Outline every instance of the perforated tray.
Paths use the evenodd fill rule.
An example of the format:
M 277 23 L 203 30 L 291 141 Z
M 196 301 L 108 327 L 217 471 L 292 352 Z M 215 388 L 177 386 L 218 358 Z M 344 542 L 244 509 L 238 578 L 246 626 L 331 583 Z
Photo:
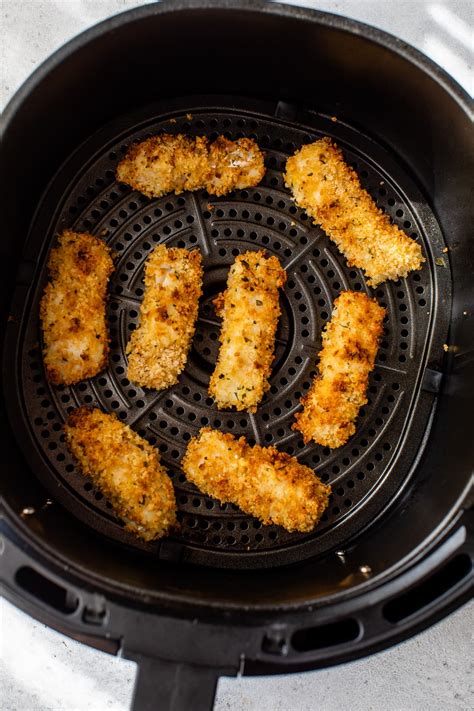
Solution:
M 437 223 L 412 178 L 393 155 L 348 126 L 316 113 L 297 113 L 295 108 L 281 103 L 273 105 L 220 99 L 218 105 L 211 99 L 194 99 L 152 109 L 109 126 L 80 148 L 58 175 L 43 201 L 29 239 L 14 304 L 22 323 L 7 339 L 7 352 L 15 371 L 10 374 L 9 414 L 26 457 L 54 498 L 87 523 L 114 540 L 156 556 L 218 566 L 259 567 L 293 562 L 340 546 L 374 519 L 405 484 L 421 449 L 436 390 L 425 369 L 436 367 L 446 335 L 450 288 L 448 260 Z M 324 233 L 293 203 L 282 176 L 287 156 L 302 144 L 327 134 L 337 141 L 378 205 L 403 229 L 422 244 L 426 262 L 423 269 L 398 282 L 388 282 L 370 291 L 360 270 L 350 268 Z M 334 489 L 330 505 L 315 533 L 291 535 L 278 526 L 263 526 L 231 504 L 221 505 L 186 481 L 179 464 L 188 440 L 205 424 L 265 445 L 274 444 L 314 469 Z M 46 260 L 56 234 L 66 227 L 102 236 L 116 253 L 108 306 L 111 346 L 109 367 L 95 378 L 72 387 L 50 387 L 42 367 L 38 305 L 47 279 Z M 125 531 L 106 500 L 78 471 L 66 448 L 62 428 L 69 411 L 80 405 L 98 406 L 117 415 L 158 448 L 174 482 L 179 509 L 180 533 L 147 545 Z M 217 410 L 206 391 L 218 352 L 219 323 L 211 299 L 224 288 L 229 267 L 238 253 L 263 248 L 279 257 L 289 276 L 281 301 L 282 310 L 270 390 L 255 415 Z M 344 447 L 333 451 L 314 444 L 304 445 L 300 435 L 291 429 L 301 396 L 307 391 L 314 376 L 322 329 L 330 317 L 334 298 L 344 289 L 363 290 L 376 296 L 388 312 L 376 367 L 370 378 L 369 403 L 361 410 L 356 433 Z M 188 363 L 177 385 L 163 392 L 145 391 L 127 380 L 125 346 L 136 324 L 143 291 L 143 265 L 156 244 L 202 249 L 205 269 L 204 290 L 196 333 Z M 266 153 L 267 172 L 260 186 L 215 199 L 202 192 L 150 199 L 115 181 L 114 168 L 131 143 L 162 131 L 255 138 Z

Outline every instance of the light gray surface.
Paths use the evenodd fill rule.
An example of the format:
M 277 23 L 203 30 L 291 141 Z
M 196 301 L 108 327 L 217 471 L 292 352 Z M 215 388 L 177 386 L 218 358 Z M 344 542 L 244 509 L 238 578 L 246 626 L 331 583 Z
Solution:
M 474 17 L 474 2 L 469 0 L 373 0 L 288 0 L 289 4 L 307 6 L 348 16 L 381 28 L 405 40 L 430 56 L 473 93 L 472 51 L 473 47 L 472 28 Z M 4 104 L 34 68 L 53 51 L 84 29 L 111 15 L 153 0 L 138 2 L 131 0 L 1 0 L 2 40 L 0 50 L 0 107 Z
M 436 711 L 468 711 L 474 707 L 474 694 L 472 683 L 472 622 L 474 603 L 420 635 L 390 650 L 360 661 L 320 671 L 274 677 L 220 679 L 215 711 Z M 127 711 L 130 705 L 136 664 L 88 648 L 49 629 L 4 602 L 2 608 L 3 626 L 2 642 L 3 659 L 0 665 L 0 687 L 3 693 L 3 711 Z
M 219 684 L 216 711 L 383 711 L 467 710 L 474 708 L 474 692 L 472 684 L 472 626 L 474 605 L 461 610 L 429 630 L 395 648 L 367 659 L 327 670 L 289 676 L 266 678 L 222 679 Z M 129 708 L 135 674 L 135 665 L 88 648 L 46 628 L 3 601 L 0 608 L 0 708 L 4 711 L 124 711 Z M 384 29 L 404 39 L 432 57 L 473 94 L 472 58 L 474 3 L 469 0 L 430 2 L 423 0 L 321 0 L 312 3 L 301 0 L 296 3 L 347 15 Z M 140 4 L 130 0 L 1 0 L 0 101 L 1 107 L 35 67 L 64 42 L 92 24 L 115 13 Z

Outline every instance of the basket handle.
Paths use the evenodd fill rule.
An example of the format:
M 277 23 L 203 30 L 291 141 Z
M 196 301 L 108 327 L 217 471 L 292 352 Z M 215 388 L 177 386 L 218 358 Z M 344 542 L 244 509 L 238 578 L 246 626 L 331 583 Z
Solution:
M 214 668 L 169 661 L 138 655 L 133 659 L 138 663 L 138 668 L 133 697 L 131 711 L 191 711 L 213 711 L 217 684 L 221 670 Z

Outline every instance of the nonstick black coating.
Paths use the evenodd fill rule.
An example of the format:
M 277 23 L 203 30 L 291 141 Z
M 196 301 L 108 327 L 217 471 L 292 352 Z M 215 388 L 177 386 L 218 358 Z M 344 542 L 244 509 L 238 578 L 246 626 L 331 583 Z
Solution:
M 140 662 L 134 709 L 162 707 L 179 711 L 210 709 L 219 674 L 288 672 L 327 666 L 378 651 L 425 628 L 467 600 L 472 588 L 472 526 L 469 487 L 474 441 L 470 434 L 474 372 L 472 208 L 473 140 L 469 98 L 439 67 L 394 37 L 341 17 L 255 0 L 177 0 L 150 4 L 107 20 L 62 48 L 25 83 L 4 112 L 2 155 L 2 218 L 0 304 L 2 314 L 3 396 L 0 405 L 0 448 L 4 465 L 0 479 L 0 582 L 7 597 L 42 621 L 90 644 Z M 349 270 L 331 242 L 293 207 L 280 179 L 283 162 L 296 146 L 319 135 L 333 136 L 357 168 L 363 184 L 394 220 L 421 241 L 427 261 L 422 271 L 399 283 L 383 284 L 374 294 L 388 308 L 389 320 L 357 434 L 340 452 L 302 446 L 289 426 L 300 395 L 311 378 L 322 326 L 330 315 L 331 302 L 343 287 L 366 289 L 358 270 Z M 203 417 L 225 429 L 293 451 L 333 484 L 334 496 L 326 519 L 312 536 L 289 536 L 277 528 L 262 529 L 230 507 L 223 509 L 180 480 L 179 458 Z M 42 370 L 37 308 L 44 282 L 47 254 L 57 231 L 67 226 L 102 234 L 119 252 L 109 303 L 109 322 L 115 333 L 109 370 L 81 388 L 50 391 Z M 60 436 L 63 419 L 75 402 L 110 408 L 161 447 L 181 498 L 182 536 L 146 547 L 124 533 L 105 503 L 73 469 Z M 233 250 L 261 247 L 280 256 L 288 272 L 272 387 L 256 417 L 217 412 L 207 401 L 205 390 L 216 351 L 217 324 L 209 304 L 210 295 L 223 287 Z M 159 242 L 205 247 L 206 289 L 192 353 L 179 385 L 162 395 L 134 393 L 124 379 L 123 347 L 138 311 L 141 266 L 152 246 Z M 267 153 L 268 174 L 260 187 L 216 200 L 199 194 L 149 201 L 115 184 L 112 170 L 129 141 L 164 128 L 195 133 L 255 134 Z
M 38 265 L 20 328 L 22 338 L 9 344 L 19 349 L 15 373 L 19 397 L 8 402 L 18 424 L 14 431 L 26 457 L 54 497 L 89 525 L 117 541 L 159 557 L 209 565 L 241 568 L 280 565 L 327 552 L 360 531 L 406 483 L 415 453 L 419 451 L 435 393 L 420 400 L 420 391 L 433 389 L 424 371 L 433 354 L 441 353 L 446 338 L 451 295 L 449 261 L 437 222 L 397 157 L 333 117 L 312 113 L 305 124 L 289 120 L 290 107 L 282 103 L 274 107 L 234 97 L 194 99 L 166 103 L 166 111 L 121 119 L 82 147 L 56 178 L 54 188 L 41 205 L 37 229 L 30 237 L 27 260 Z M 332 243 L 293 202 L 282 178 L 287 157 L 300 146 L 328 134 L 342 146 L 347 161 L 356 168 L 364 187 L 397 225 L 422 244 L 426 262 L 421 271 L 370 290 L 360 270 L 350 267 Z M 334 489 L 330 505 L 314 534 L 289 534 L 279 526 L 263 526 L 231 504 L 220 504 L 187 482 L 178 464 L 191 437 L 207 424 L 263 445 L 275 445 L 314 469 Z M 109 289 L 108 318 L 111 340 L 110 364 L 104 372 L 73 387 L 53 387 L 47 382 L 42 363 L 38 309 L 47 276 L 48 251 L 63 227 L 102 236 L 115 252 L 115 269 Z M 64 443 L 63 424 L 69 412 L 81 405 L 97 406 L 116 415 L 157 447 L 172 477 L 179 509 L 180 531 L 166 540 L 146 544 L 124 530 L 100 492 L 81 474 Z M 262 248 L 280 258 L 289 278 L 281 298 L 281 313 L 270 389 L 255 415 L 218 410 L 206 392 L 218 351 L 219 324 L 211 300 L 224 289 L 229 266 L 242 251 Z M 356 434 L 343 447 L 333 450 L 313 444 L 304 445 L 300 434 L 292 430 L 294 415 L 314 376 L 322 329 L 330 318 L 334 299 L 345 289 L 364 290 L 388 310 L 376 366 L 370 378 L 369 401 L 358 417 Z M 158 243 L 202 250 L 205 271 L 204 292 L 191 353 L 178 385 L 161 392 L 139 388 L 126 378 L 125 346 L 137 322 L 143 291 L 143 266 L 148 255 Z M 115 181 L 114 168 L 131 143 L 163 131 L 254 138 L 264 150 L 267 171 L 261 185 L 216 199 L 203 191 L 150 199 Z
M 344 18 L 299 8 L 241 0 L 178 0 L 148 5 L 107 20 L 61 48 L 21 88 L 4 112 L 2 154 L 2 218 L 0 304 L 5 328 L 0 330 L 3 353 L 3 394 L 0 410 L 0 445 L 5 465 L 0 483 L 0 523 L 7 525 L 7 534 L 47 575 L 98 591 L 105 596 L 120 595 L 124 604 L 153 604 L 193 616 L 198 608 L 225 615 L 232 609 L 239 624 L 255 609 L 280 618 L 284 607 L 299 610 L 326 606 L 329 615 L 337 615 L 336 602 L 349 596 L 364 606 L 364 595 L 410 566 L 414 575 L 422 575 L 441 537 L 453 529 L 465 507 L 473 458 L 473 439 L 465 434 L 472 415 L 474 329 L 473 306 L 472 202 L 469 192 L 472 176 L 473 140 L 469 97 L 437 66 L 395 37 Z M 230 112 L 219 99 L 204 102 L 189 98 L 178 108 L 175 97 L 208 93 L 248 97 L 242 110 L 270 115 L 277 123 L 335 135 L 345 148 L 387 171 L 391 186 L 401 191 L 427 234 L 431 234 L 434 213 L 447 246 L 452 282 L 452 310 L 443 305 L 449 294 L 430 286 L 435 324 L 445 331 L 449 317 L 448 353 L 433 342 L 418 398 L 417 417 L 431 408 L 430 421 L 411 431 L 402 447 L 414 464 L 397 496 L 376 516 L 391 481 L 399 487 L 398 467 L 359 512 L 371 520 L 362 534 L 352 538 L 360 522 L 355 513 L 329 531 L 335 550 L 306 560 L 292 574 L 283 566 L 251 572 L 180 564 L 179 555 L 189 555 L 188 542 L 150 554 L 94 531 L 93 520 L 100 527 L 111 522 L 84 493 L 66 489 L 45 458 L 30 447 L 35 427 L 20 397 L 18 364 L 22 362 L 24 307 L 31 308 L 30 289 L 36 282 L 38 253 L 52 242 L 52 212 L 63 207 L 64 189 L 86 169 L 85 159 L 98 160 L 106 142 L 128 137 L 142 121 L 155 120 L 171 109 L 242 113 L 241 105 Z M 445 612 L 459 597 L 454 592 L 427 609 L 426 619 Z M 47 502 L 63 496 L 80 517 L 88 511 L 88 525 L 59 505 Z M 11 562 L 12 598 L 24 598 L 13 579 L 21 558 L 18 554 Z M 428 264 L 421 274 L 450 278 L 443 266 Z M 55 487 L 53 496 L 38 482 L 45 472 Z M 45 193 L 46 212 L 35 212 Z M 252 102 L 259 98 L 270 102 L 260 109 Z M 294 561 L 302 557 L 300 548 L 293 544 Z M 278 559 L 274 549 L 267 558 L 272 566 Z M 86 157 L 83 144 L 95 134 Z M 110 134 L 111 121 L 124 117 Z M 267 557 L 260 551 L 260 568 Z

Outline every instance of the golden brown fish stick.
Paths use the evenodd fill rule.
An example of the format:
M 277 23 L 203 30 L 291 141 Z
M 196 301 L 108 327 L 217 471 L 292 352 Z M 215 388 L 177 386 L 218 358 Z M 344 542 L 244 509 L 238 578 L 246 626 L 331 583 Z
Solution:
M 209 147 L 208 163 L 209 167 L 205 182 L 204 187 L 210 194 L 219 196 L 224 195 L 235 189 L 240 189 L 255 186 L 262 180 L 265 172 L 263 155 L 256 142 L 251 139 L 243 138 L 232 141 L 220 135 Z
M 133 382 L 144 387 L 162 389 L 174 384 L 185 366 L 195 329 L 195 325 L 198 313 L 198 303 L 202 290 L 202 257 L 198 250 L 189 251 L 183 248 L 169 248 L 160 244 L 149 256 L 145 265 L 145 291 L 140 310 L 140 322 L 138 328 L 133 332 L 127 347 L 128 359 L 128 378 Z
M 78 462 L 82 473 L 91 479 L 113 506 L 115 513 L 126 523 L 125 527 L 146 541 L 160 538 L 176 525 L 176 503 L 172 483 L 160 461 L 158 451 L 129 427 L 121 422 L 113 414 L 106 414 L 99 410 L 82 407 L 72 411 L 65 426 L 66 440 L 69 449 Z
M 139 144 L 132 144 L 123 160 L 117 165 L 116 176 L 119 181 L 129 184 L 135 189 L 151 197 L 158 197 L 171 192 L 180 193 L 186 190 L 195 190 L 202 187 L 208 170 L 208 140 L 204 137 L 191 138 L 181 134 L 175 135 L 163 134 L 147 139 Z
M 229 272 L 226 291 L 215 299 L 216 310 L 223 320 L 220 337 L 221 344 L 217 364 L 209 384 L 209 393 L 215 400 L 218 408 L 231 408 L 254 412 L 269 386 L 268 380 L 274 355 L 275 335 L 280 311 L 278 290 L 286 282 L 286 273 L 276 256 L 267 257 L 263 251 L 245 253 L 237 257 Z
M 287 160 L 285 179 L 287 187 L 291 189 L 296 203 L 305 210 L 335 243 L 350 265 L 364 269 L 369 285 L 374 286 L 388 279 L 396 280 L 407 275 L 410 271 L 420 269 L 424 260 L 420 245 L 391 223 L 388 216 L 379 209 L 369 194 L 361 187 L 357 174 L 345 163 L 342 152 L 329 138 L 325 137 L 311 144 L 304 146 Z
M 70 385 L 97 374 L 106 366 L 108 353 L 108 337 L 106 323 L 106 293 L 108 280 L 114 268 L 109 248 L 98 238 L 86 233 L 77 233 L 66 229 L 59 237 L 57 246 L 51 250 L 48 266 L 51 280 L 46 287 L 40 305 L 40 319 L 42 324 L 44 344 L 44 363 L 47 376 L 51 383 Z
M 368 374 L 373 370 L 379 339 L 383 331 L 383 320 L 386 312 L 377 302 L 360 292 L 347 291 L 340 294 L 335 301 L 331 320 L 327 325 L 322 337 L 323 347 L 319 355 L 319 374 L 315 379 L 308 393 L 301 401 L 304 407 L 303 411 L 296 414 L 296 423 L 292 426 L 302 433 L 305 442 L 313 440 L 319 444 L 333 448 L 342 446 L 355 433 L 355 421 L 361 408 L 367 401 Z
M 279 524 L 289 531 L 309 532 L 313 530 L 327 506 L 331 488 L 323 484 L 310 468 L 299 463 L 297 459 L 272 447 L 249 446 L 243 437 L 239 439 L 211 428 L 203 428 L 197 437 L 190 441 L 181 464 L 186 477 L 202 491 L 224 502 L 231 502 L 239 506 L 243 511 L 256 517 L 266 524 Z
M 188 137 L 184 135 L 161 134 L 131 146 L 125 157 L 117 166 L 116 175 L 118 180 L 151 197 L 159 197 L 170 192 L 180 193 L 186 190 L 206 189 L 212 195 L 224 195 L 236 188 L 250 187 L 258 184 L 265 173 L 263 154 L 254 140 L 243 138 L 232 141 L 220 135 L 211 145 L 206 137 Z

